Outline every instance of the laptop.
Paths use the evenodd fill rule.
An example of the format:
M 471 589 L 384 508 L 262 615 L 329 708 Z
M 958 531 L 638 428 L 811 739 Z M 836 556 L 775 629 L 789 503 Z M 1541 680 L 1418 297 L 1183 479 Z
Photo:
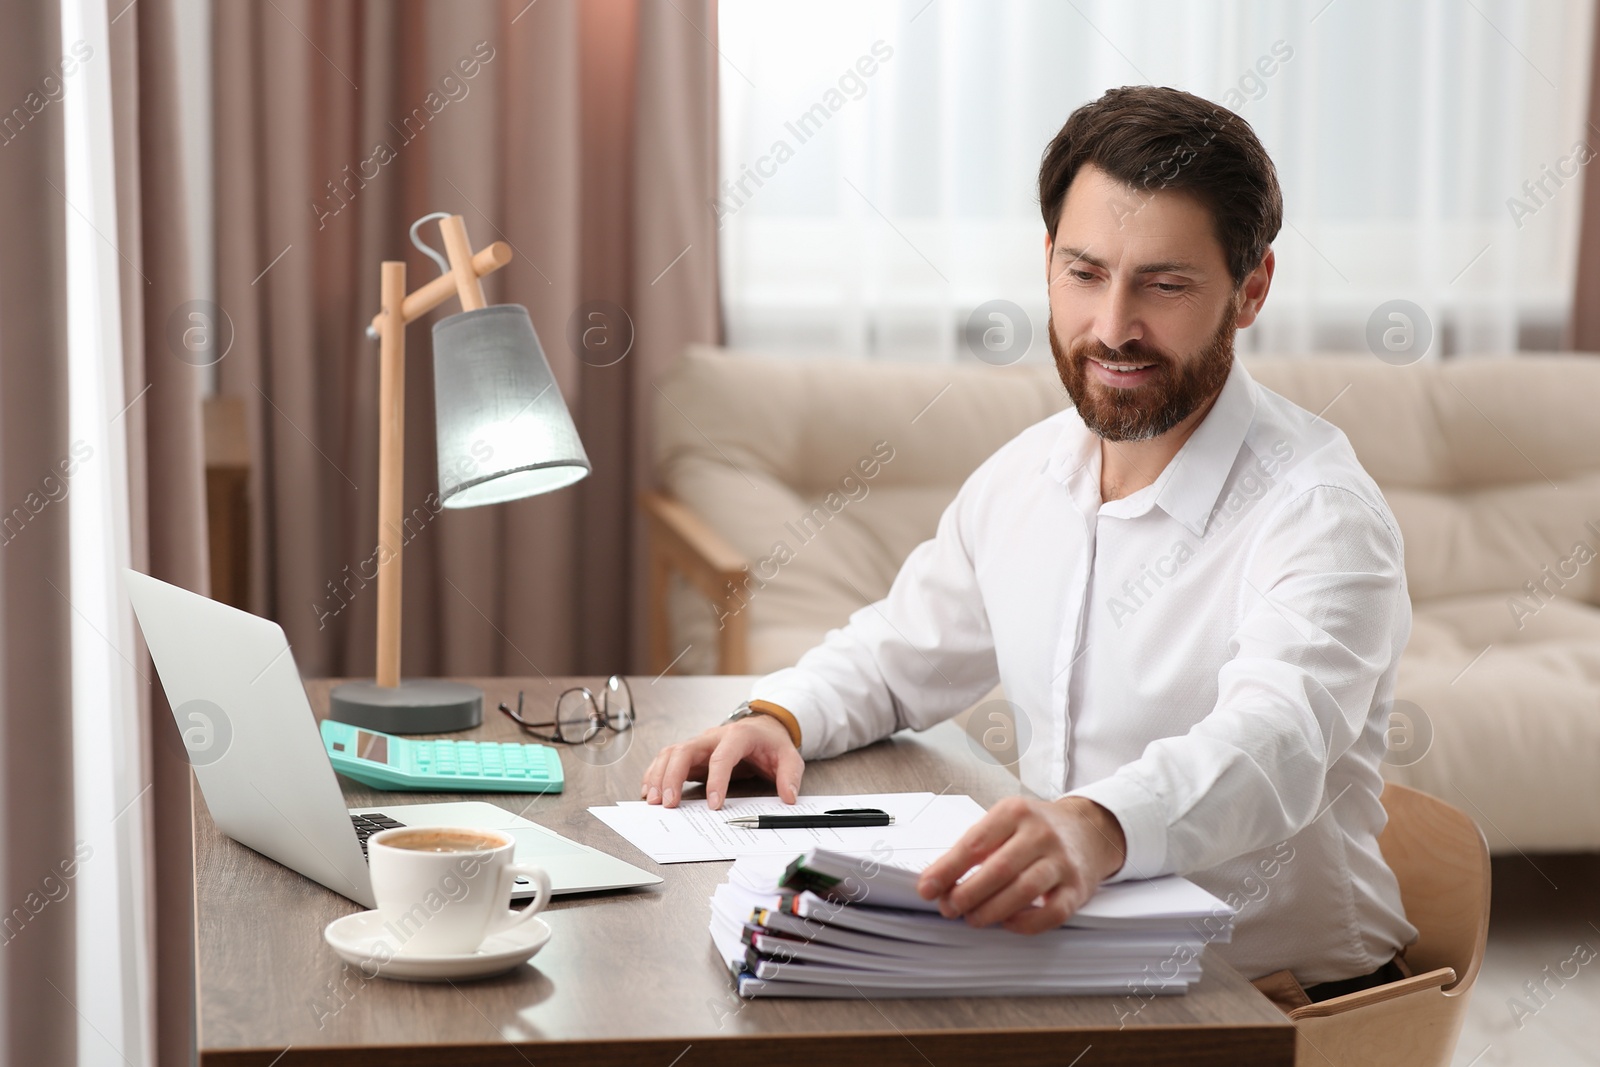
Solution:
M 387 803 L 381 807 L 347 808 L 282 628 L 275 623 L 132 570 L 124 570 L 127 589 L 214 823 L 228 837 L 371 909 L 375 906 L 365 853 L 367 835 L 391 826 L 463 826 L 501 830 L 516 840 L 515 861 L 533 863 L 548 872 L 554 895 L 656 885 L 662 878 L 603 852 L 573 841 L 497 805 L 482 801 L 415 804 Z M 532 883 L 519 879 L 512 899 L 532 897 Z

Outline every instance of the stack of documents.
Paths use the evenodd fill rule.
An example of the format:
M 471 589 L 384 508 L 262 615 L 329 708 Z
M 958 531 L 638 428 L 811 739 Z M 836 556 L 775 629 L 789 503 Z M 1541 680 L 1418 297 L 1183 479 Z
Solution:
M 741 857 L 712 897 L 712 940 L 732 971 L 740 996 L 816 997 L 1089 994 L 1182 994 L 1201 975 L 1200 954 L 1207 942 L 1230 940 L 1235 909 L 1185 879 L 1176 876 L 1106 885 L 1062 927 L 1036 935 L 1016 934 L 999 927 L 973 928 L 960 919 L 946 919 L 915 893 L 916 871 L 814 849 L 785 865 L 768 856 Z

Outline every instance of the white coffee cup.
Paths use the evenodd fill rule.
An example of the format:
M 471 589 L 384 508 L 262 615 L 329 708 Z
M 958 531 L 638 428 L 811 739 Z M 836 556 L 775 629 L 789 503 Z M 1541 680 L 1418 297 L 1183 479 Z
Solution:
M 399 827 L 383 830 L 368 839 L 369 870 L 377 905 L 396 955 L 449 955 L 475 952 L 488 936 L 506 932 L 533 920 L 551 899 L 550 877 L 540 867 L 512 862 L 515 840 L 503 831 L 462 827 Z M 520 913 L 508 907 L 517 877 L 527 877 L 536 887 L 536 895 Z

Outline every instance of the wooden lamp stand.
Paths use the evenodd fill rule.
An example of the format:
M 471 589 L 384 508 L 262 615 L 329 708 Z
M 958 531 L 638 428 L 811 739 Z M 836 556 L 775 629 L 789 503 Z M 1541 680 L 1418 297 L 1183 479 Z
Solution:
M 367 333 L 380 342 L 379 483 L 379 556 L 377 582 L 376 680 L 345 683 L 331 690 L 329 715 L 336 720 L 387 733 L 437 733 L 474 728 L 482 722 L 482 692 L 475 687 L 439 679 L 401 679 L 401 560 L 403 544 L 404 403 L 405 326 L 456 295 L 464 311 L 479 310 L 487 305 L 480 279 L 512 261 L 512 248 L 498 241 L 473 254 L 461 215 L 451 215 L 439 220 L 450 270 L 407 295 L 405 262 L 384 260 L 380 271 L 380 309 Z

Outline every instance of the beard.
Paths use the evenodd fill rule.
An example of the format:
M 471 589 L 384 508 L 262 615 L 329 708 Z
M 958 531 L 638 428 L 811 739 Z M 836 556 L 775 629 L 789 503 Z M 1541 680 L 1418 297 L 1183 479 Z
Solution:
M 1076 342 L 1070 351 L 1064 349 L 1054 329 L 1053 317 L 1048 324 L 1048 337 L 1058 373 L 1086 427 L 1103 439 L 1116 442 L 1148 440 L 1164 434 L 1195 412 L 1221 390 L 1232 367 L 1236 313 L 1231 304 L 1225 309 L 1222 324 L 1205 346 L 1191 358 L 1180 360 L 1136 340 L 1114 350 L 1091 338 Z M 1137 386 L 1117 388 L 1092 379 L 1088 361 L 1093 359 L 1115 366 L 1121 364 L 1152 364 L 1150 379 Z

